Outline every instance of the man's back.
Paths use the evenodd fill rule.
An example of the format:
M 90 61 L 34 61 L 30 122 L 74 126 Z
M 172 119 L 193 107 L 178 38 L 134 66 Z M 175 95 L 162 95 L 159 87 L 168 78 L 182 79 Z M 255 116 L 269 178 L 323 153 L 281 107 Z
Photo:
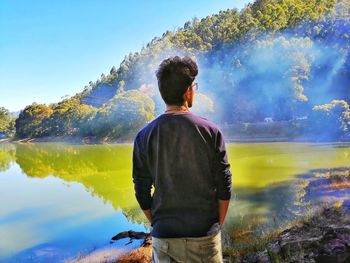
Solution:
M 136 137 L 134 146 L 133 163 L 133 174 L 136 196 L 143 210 L 151 209 L 153 219 L 152 224 L 152 236 L 160 238 L 183 237 L 199 237 L 214 234 L 220 230 L 218 200 L 228 200 L 231 195 L 231 176 L 225 146 L 221 132 L 214 124 L 205 119 L 188 112 L 163 113 L 141 130 Z M 152 197 L 150 197 L 150 188 L 153 183 L 155 190 Z

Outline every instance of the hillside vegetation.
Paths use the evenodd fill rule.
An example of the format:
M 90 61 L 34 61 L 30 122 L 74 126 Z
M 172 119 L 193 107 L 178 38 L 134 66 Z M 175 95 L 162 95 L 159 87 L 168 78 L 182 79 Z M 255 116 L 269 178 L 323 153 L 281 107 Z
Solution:
M 140 128 L 163 111 L 164 105 L 158 93 L 155 72 L 162 59 L 175 55 L 187 55 L 193 57 L 198 63 L 200 72 L 198 78 L 200 89 L 197 95 L 193 111 L 223 125 L 228 124 L 257 123 L 266 121 L 281 122 L 288 122 L 292 128 L 291 136 L 305 136 L 331 140 L 350 139 L 350 61 L 349 57 L 350 43 L 349 0 L 257 0 L 240 11 L 236 9 L 229 9 L 201 19 L 194 18 L 175 31 L 167 31 L 160 37 L 156 37 L 138 52 L 132 53 L 125 57 L 119 67 L 113 66 L 108 74 L 102 74 L 98 80 L 89 82 L 82 92 L 56 103 L 48 105 L 34 103 L 25 107 L 21 112 L 15 123 L 17 138 L 35 138 L 47 136 L 69 136 L 90 137 L 105 141 L 130 140 Z M 257 130 L 253 134 L 257 135 L 261 131 Z

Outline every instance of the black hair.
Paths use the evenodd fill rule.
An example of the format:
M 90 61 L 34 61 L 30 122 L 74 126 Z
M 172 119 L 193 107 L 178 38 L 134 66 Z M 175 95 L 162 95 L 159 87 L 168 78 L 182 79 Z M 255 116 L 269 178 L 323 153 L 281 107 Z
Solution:
M 196 62 L 189 57 L 185 57 L 181 58 L 179 56 L 175 56 L 164 60 L 160 65 L 156 73 L 158 81 L 158 87 L 161 95 L 165 103 L 169 105 L 177 105 L 179 106 L 183 104 L 183 95 L 186 91 L 187 87 L 191 85 L 198 73 L 198 68 Z

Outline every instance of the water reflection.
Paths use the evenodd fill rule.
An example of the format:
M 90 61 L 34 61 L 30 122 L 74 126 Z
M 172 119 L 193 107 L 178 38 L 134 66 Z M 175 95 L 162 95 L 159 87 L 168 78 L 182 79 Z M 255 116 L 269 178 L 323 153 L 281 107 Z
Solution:
M 15 147 L 13 144 L 7 143 L 0 143 L 0 172 L 8 170 L 10 167 L 10 163 L 15 160 Z
M 245 187 L 246 188 L 262 188 L 275 183 L 286 182 L 295 179 L 295 175 L 306 173 L 311 169 L 330 168 L 349 166 L 350 162 L 350 144 L 335 143 L 331 144 L 299 143 L 258 143 L 254 144 L 233 144 L 228 146 L 230 161 L 234 177 L 233 180 L 233 186 L 237 188 Z
M 0 261 L 13 262 L 33 260 L 37 262 L 57 262 L 108 244 L 111 237 L 119 232 L 131 229 L 142 231 L 146 231 L 144 224 L 145 219 L 138 207 L 132 191 L 129 170 L 130 147 L 124 146 L 118 147 L 118 151 L 111 151 L 109 147 L 99 147 L 71 146 L 58 144 L 38 145 L 1 145 L 1 162 L 4 168 L 0 175 L 0 192 L 1 196 L 0 217 Z
M 149 226 L 135 199 L 131 175 L 132 145 L 71 145 L 56 143 L 24 144 L 0 144 L 0 192 L 1 196 L 0 217 L 0 231 L 4 238 L 0 239 L 0 259 L 11 256 L 11 260 L 27 258 L 58 260 L 106 244 L 112 236 L 119 232 L 131 229 L 147 232 Z M 259 144 L 234 144 L 228 145 L 229 156 L 233 175 L 233 197 L 227 217 L 226 230 L 230 231 L 242 222 L 249 225 L 253 220 L 256 224 L 274 227 L 288 220 L 300 212 L 299 193 L 300 189 L 296 176 L 314 169 L 350 166 L 350 146 L 345 144 L 268 143 Z
M 136 200 L 134 196 L 131 174 L 131 161 L 132 147 L 129 145 L 75 145 L 55 144 L 49 144 L 21 145 L 16 145 L 16 161 L 26 175 L 33 177 L 37 177 L 44 178 L 50 175 L 63 179 L 66 183 L 73 182 L 80 182 L 92 196 L 97 196 L 103 199 L 105 203 L 111 203 L 115 210 L 121 209 L 133 223 L 146 223 L 146 219 L 138 208 Z

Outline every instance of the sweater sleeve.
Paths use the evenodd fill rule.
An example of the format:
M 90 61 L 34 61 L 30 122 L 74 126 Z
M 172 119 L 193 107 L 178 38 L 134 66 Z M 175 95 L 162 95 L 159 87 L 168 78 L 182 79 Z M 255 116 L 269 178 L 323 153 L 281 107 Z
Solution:
M 134 186 L 135 194 L 137 200 L 142 210 L 147 210 L 151 208 L 151 204 L 152 200 L 151 193 L 152 183 L 153 183 L 151 175 L 147 166 L 146 159 L 143 153 L 143 150 L 140 141 L 140 137 L 141 136 L 137 135 L 134 142 L 133 155 L 133 167 L 132 174 Z
M 214 168 L 217 185 L 217 193 L 218 199 L 223 200 L 228 200 L 231 198 L 232 186 L 232 175 L 230 169 L 230 165 L 228 162 L 227 151 L 222 133 L 219 129 L 216 136 L 215 145 L 215 156 L 214 160 L 215 160 Z

